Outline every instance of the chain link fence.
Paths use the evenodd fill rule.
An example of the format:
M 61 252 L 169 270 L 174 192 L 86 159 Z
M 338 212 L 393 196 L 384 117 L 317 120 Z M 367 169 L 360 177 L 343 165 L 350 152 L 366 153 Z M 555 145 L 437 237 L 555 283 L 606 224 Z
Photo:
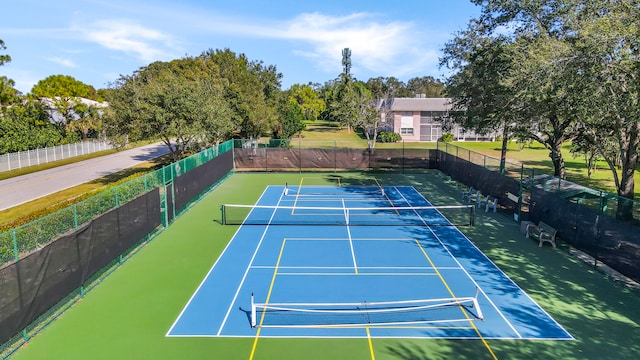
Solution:
M 0 356 L 9 355 L 32 337 L 73 303 L 81 298 L 87 290 L 94 286 L 102 274 L 107 274 L 121 263 L 125 257 L 165 228 L 193 202 L 199 199 L 233 170 L 233 142 L 227 142 L 201 152 L 155 171 L 133 179 L 78 203 L 19 227 L 0 234 L 0 344 Z
M 544 173 L 537 169 L 528 167 L 522 163 L 506 162 L 503 173 L 500 173 L 500 160 L 450 144 L 438 143 L 439 157 L 438 168 L 455 180 L 468 186 L 472 186 L 483 194 L 497 197 L 503 211 L 514 215 L 514 219 L 537 224 L 541 221 L 555 228 L 561 241 L 591 256 L 595 267 L 602 263 L 623 275 L 640 283 L 640 202 L 600 190 L 591 188 Z

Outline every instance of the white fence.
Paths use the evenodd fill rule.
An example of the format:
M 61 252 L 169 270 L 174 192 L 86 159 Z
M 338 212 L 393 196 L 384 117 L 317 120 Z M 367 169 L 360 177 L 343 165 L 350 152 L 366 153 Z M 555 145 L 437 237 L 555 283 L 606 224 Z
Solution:
M 111 145 L 105 141 L 92 140 L 77 143 L 58 146 L 5 154 L 0 155 L 0 172 L 13 170 L 35 165 L 37 165 L 59 160 L 104 150 L 111 149 Z

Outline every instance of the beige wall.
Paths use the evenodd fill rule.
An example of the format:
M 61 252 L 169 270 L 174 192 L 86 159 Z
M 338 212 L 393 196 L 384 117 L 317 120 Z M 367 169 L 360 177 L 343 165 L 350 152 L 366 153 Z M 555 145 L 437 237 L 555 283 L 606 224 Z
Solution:
M 401 125 L 401 120 L 403 116 L 402 112 L 397 112 L 399 113 L 394 113 L 394 124 L 393 124 L 395 132 L 399 133 L 404 141 L 420 141 L 420 112 L 412 112 L 413 122 L 413 135 L 405 134 L 400 133 Z

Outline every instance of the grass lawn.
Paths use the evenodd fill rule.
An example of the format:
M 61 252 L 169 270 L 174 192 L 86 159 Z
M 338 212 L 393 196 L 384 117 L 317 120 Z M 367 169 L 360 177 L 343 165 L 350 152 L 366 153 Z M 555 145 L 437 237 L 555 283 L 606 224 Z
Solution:
M 562 154 L 564 158 L 567 173 L 566 179 L 573 182 L 597 189 L 606 191 L 615 194 L 616 190 L 612 173 L 605 161 L 598 162 L 596 171 L 593 172 L 590 178 L 587 176 L 586 163 L 584 158 L 579 156 L 575 157 L 570 151 L 570 144 L 564 144 L 562 150 Z M 549 151 L 540 144 L 534 143 L 520 150 L 515 142 L 510 142 L 508 146 L 507 159 L 520 162 L 525 164 L 525 169 L 532 169 L 553 175 L 553 165 L 549 156 Z M 454 145 L 484 154 L 492 157 L 499 158 L 501 149 L 502 142 L 455 142 Z M 636 171 L 634 178 L 636 184 L 640 184 L 640 172 Z M 635 196 L 637 199 L 640 195 L 640 187 L 636 186 Z

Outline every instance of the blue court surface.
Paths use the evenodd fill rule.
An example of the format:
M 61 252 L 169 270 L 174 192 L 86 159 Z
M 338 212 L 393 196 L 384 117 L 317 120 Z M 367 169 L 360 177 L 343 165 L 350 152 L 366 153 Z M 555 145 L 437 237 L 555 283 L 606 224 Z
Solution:
M 395 187 L 269 186 L 264 191 L 255 208 L 245 211 L 244 222 L 170 328 L 167 337 L 300 337 L 496 339 L 531 339 L 568 340 L 572 337 L 454 226 L 443 226 L 443 212 L 425 209 L 408 213 L 388 207 L 399 208 L 429 206 L 429 202 L 412 187 Z

